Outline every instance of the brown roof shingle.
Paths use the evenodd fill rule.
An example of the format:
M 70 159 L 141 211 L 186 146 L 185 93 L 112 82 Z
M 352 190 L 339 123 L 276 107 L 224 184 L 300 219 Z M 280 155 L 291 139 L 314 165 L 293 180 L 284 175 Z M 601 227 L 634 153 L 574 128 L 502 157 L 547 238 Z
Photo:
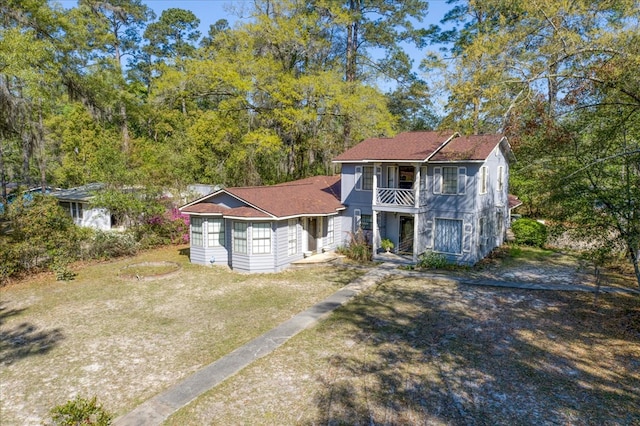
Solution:
M 227 216 L 253 218 L 286 217 L 305 215 L 322 215 L 333 214 L 345 207 L 340 202 L 340 176 L 317 176 L 295 181 L 269 186 L 247 187 L 233 187 L 225 189 L 201 199 L 195 204 L 185 206 L 181 210 L 186 213 L 214 214 L 219 213 Z M 225 192 L 245 202 L 247 206 L 232 208 L 223 207 L 211 202 L 215 200 L 216 195 Z
M 414 132 L 407 132 L 401 133 L 392 138 L 375 138 L 367 139 L 336 157 L 333 161 L 338 162 L 394 161 L 395 160 L 418 161 L 424 161 L 445 142 L 456 134 L 453 132 L 418 131 Z
M 503 139 L 503 135 L 497 134 L 485 135 L 461 136 L 453 139 L 442 149 L 429 160 L 434 161 L 462 161 L 485 160 L 499 143 Z

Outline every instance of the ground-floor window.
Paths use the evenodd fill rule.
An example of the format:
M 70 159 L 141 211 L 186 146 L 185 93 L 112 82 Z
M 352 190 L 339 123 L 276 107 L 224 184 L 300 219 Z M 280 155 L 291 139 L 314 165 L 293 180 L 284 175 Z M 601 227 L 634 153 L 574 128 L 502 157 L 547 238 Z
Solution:
M 203 247 L 203 218 L 192 217 L 190 220 L 191 230 L 191 246 L 196 247 Z
M 293 255 L 297 254 L 298 249 L 297 236 L 297 219 L 289 219 L 288 224 L 288 255 Z
M 225 238 L 224 219 L 220 218 L 208 218 L 207 221 L 207 238 L 209 247 L 213 247 L 224 246 Z
M 69 213 L 69 214 L 75 221 L 83 219 L 83 204 L 79 202 L 61 202 L 60 205 L 63 209 Z
M 334 218 L 332 217 L 327 217 L 327 243 L 329 244 L 333 244 L 334 242 Z
M 444 219 L 435 219 L 435 233 L 434 250 L 437 252 L 454 254 L 458 254 L 462 253 L 463 232 L 463 224 L 462 220 Z
M 372 215 L 368 214 L 362 214 L 361 216 L 361 220 L 360 225 L 362 229 L 362 230 L 369 231 L 373 229 L 372 224 Z
M 271 223 L 267 222 L 268 223 L 253 223 L 252 228 L 252 250 L 253 254 L 264 254 L 271 253 Z
M 236 253 L 247 254 L 247 223 L 241 222 L 234 222 L 233 231 L 233 251 Z

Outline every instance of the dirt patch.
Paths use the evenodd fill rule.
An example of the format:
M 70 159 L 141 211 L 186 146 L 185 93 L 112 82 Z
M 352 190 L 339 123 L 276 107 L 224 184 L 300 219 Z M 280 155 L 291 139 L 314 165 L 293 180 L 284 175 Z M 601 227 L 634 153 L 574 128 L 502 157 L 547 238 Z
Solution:
M 157 279 L 164 279 L 173 277 L 180 271 L 181 267 L 179 263 L 164 261 L 156 261 L 154 262 L 139 262 L 128 265 L 122 268 L 119 275 L 123 279 L 133 281 L 149 281 Z
M 114 415 L 121 415 L 202 367 L 321 300 L 362 273 L 356 271 L 323 268 L 262 275 L 240 275 L 224 269 L 192 265 L 185 256 L 179 256 L 179 248 L 170 247 L 145 253 L 133 259 L 91 265 L 77 270 L 77 278 L 69 282 L 57 282 L 51 274 L 38 276 L 32 280 L 0 289 L 0 381 L 2 389 L 0 408 L 2 425 L 39 425 L 47 418 L 48 410 L 78 395 L 89 398 L 94 396 Z M 159 262 L 175 262 L 182 268 L 159 286 L 157 281 L 127 281 L 117 277 L 122 268 L 132 263 L 151 264 Z

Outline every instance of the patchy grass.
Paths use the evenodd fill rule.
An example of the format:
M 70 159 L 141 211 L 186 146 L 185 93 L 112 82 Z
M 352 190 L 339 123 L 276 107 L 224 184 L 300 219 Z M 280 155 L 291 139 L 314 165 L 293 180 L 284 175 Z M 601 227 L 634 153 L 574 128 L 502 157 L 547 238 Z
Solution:
M 0 289 L 0 381 L 3 391 L 0 400 L 1 424 L 6 425 L 41 424 L 49 409 L 79 395 L 88 398 L 95 396 L 105 409 L 117 416 L 124 413 L 197 370 L 324 298 L 357 277 L 362 272 L 333 268 L 294 270 L 276 274 L 241 275 L 224 269 L 192 265 L 176 246 L 144 252 L 133 258 L 74 267 L 77 277 L 71 282 L 57 282 L 51 272 Z M 175 262 L 182 268 L 170 278 L 148 281 L 129 281 L 120 279 L 117 274 L 128 264 L 159 261 Z
M 168 422 L 173 425 L 230 424 L 429 424 L 438 425 L 461 424 L 616 424 L 633 425 L 640 419 L 640 298 L 627 295 L 601 295 L 594 307 L 594 296 L 587 293 L 543 292 L 463 286 L 441 281 L 403 278 L 390 280 L 343 307 L 318 326 L 298 335 L 270 355 L 258 361 L 177 413 Z

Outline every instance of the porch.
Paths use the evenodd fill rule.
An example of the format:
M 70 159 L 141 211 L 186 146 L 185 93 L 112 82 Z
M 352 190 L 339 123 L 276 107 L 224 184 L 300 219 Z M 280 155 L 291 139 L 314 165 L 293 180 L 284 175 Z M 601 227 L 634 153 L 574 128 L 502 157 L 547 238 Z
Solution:
M 413 258 L 412 254 L 399 254 L 391 252 L 381 252 L 383 253 L 378 253 L 373 256 L 373 260 L 377 262 L 381 262 L 390 263 L 398 265 L 413 265 L 416 263 Z
M 416 192 L 414 189 L 388 188 L 377 188 L 374 205 L 385 206 L 418 207 L 416 201 L 417 201 Z

